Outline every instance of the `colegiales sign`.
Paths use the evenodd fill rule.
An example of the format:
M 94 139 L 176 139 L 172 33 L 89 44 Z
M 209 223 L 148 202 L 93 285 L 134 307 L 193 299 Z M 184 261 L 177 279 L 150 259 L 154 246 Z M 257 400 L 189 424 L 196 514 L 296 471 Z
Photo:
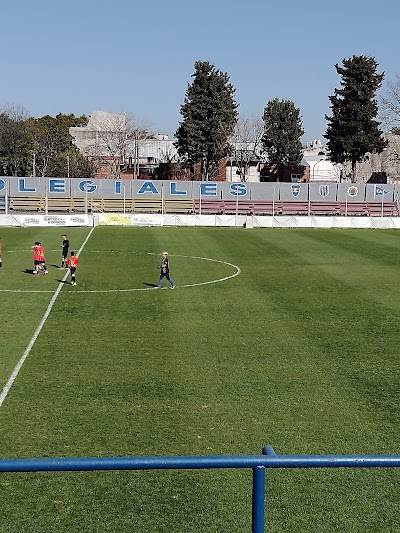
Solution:
M 0 197 L 11 196 L 70 197 L 119 198 L 177 199 L 242 200 L 247 200 L 316 201 L 324 201 L 331 202 L 335 201 L 358 202 L 368 201 L 399 202 L 400 194 L 400 185 L 388 184 L 310 183 L 247 183 L 180 181 L 120 180 L 63 178 L 0 177 Z
M 131 180 L 120 180 L 45 178 L 15 177 L 2 177 L 0 181 L 0 194 L 36 196 L 36 195 L 69 196 L 77 196 L 88 195 L 98 197 L 120 197 L 124 195 L 128 197 L 167 198 L 197 198 L 201 196 L 213 198 L 222 198 L 226 193 L 230 197 L 245 197 L 249 195 L 249 189 L 248 184 L 240 183 L 200 182 L 165 181 Z

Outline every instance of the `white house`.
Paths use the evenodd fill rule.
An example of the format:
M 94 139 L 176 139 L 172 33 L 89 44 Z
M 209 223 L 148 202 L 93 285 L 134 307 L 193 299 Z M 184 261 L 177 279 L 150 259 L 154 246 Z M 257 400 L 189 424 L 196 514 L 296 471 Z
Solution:
M 326 146 L 319 140 L 314 140 L 303 148 L 303 156 L 310 168 L 310 182 L 340 182 L 342 170 L 342 165 L 332 163 L 328 158 L 326 154 L 327 152 Z

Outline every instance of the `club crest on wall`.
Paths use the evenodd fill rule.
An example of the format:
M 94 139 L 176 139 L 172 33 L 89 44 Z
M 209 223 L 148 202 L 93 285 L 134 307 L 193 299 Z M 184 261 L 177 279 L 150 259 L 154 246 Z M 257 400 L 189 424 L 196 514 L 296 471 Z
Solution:
M 291 186 L 291 190 L 293 197 L 298 197 L 300 193 L 301 186 L 298 184 L 292 184 Z
M 320 196 L 324 198 L 328 196 L 329 192 L 329 185 L 325 184 L 321 184 L 323 185 L 319 185 L 319 192 Z
M 350 197 L 354 197 L 358 195 L 358 188 L 356 186 L 352 186 L 347 189 L 347 193 Z
M 374 192 L 374 197 L 380 196 L 384 197 L 383 196 L 389 193 L 389 191 L 385 190 L 382 186 L 378 185 L 375 185 Z

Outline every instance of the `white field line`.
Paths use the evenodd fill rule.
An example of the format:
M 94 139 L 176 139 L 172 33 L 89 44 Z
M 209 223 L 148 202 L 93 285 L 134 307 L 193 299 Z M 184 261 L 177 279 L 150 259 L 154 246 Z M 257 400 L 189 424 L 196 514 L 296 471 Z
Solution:
M 237 276 L 241 273 L 241 269 L 238 266 L 228 262 L 205 257 L 181 255 L 170 256 L 169 257 L 179 257 L 203 260 L 227 265 L 233 268 L 235 272 L 228 276 L 213 280 L 191 284 L 176 285 L 176 288 L 185 288 L 201 286 L 226 281 Z M 74 290 L 73 293 L 105 293 L 128 292 L 145 291 L 157 289 L 159 287 L 147 287 L 143 288 L 112 289 L 96 290 Z M 0 289 L 0 292 L 11 292 L 15 293 L 19 292 L 36 293 L 52 292 L 53 291 L 39 290 L 25 290 L 21 289 L 17 290 L 13 289 Z M 148 253 L 148 255 L 159 255 L 159 253 Z M 170 287 L 162 287 L 162 289 L 167 289 Z
M 14 369 L 0 395 L 0 407 L 1 407 L 7 396 L 23 365 L 48 318 L 49 315 L 68 275 L 70 272 L 66 272 L 63 279 L 59 284 L 45 312 L 43 317 L 29 343 L 23 354 Z M 78 252 L 77 257 L 80 254 L 94 230 L 94 226 L 90 231 Z
M 0 289 L 0 292 L 19 293 L 52 293 L 55 291 L 51 290 L 39 290 L 41 289 L 36 290 L 32 289 Z
M 213 280 L 192 284 L 176 285 L 175 283 L 175 288 L 184 288 L 193 287 L 216 283 L 222 282 L 235 277 L 241 273 L 241 269 L 238 266 L 228 262 L 205 257 L 194 256 L 180 255 L 171 255 L 168 257 L 181 257 L 186 258 L 203 260 L 227 265 L 235 269 L 234 273 L 228 276 L 221 278 Z M 74 293 L 100 293 L 123 292 L 130 292 L 150 290 L 158 289 L 158 287 L 147 287 L 145 288 L 139 288 L 117 289 L 95 290 L 82 290 L 74 291 Z M 148 255 L 159 255 L 159 253 L 148 253 Z M 162 289 L 169 289 L 169 287 L 162 287 Z

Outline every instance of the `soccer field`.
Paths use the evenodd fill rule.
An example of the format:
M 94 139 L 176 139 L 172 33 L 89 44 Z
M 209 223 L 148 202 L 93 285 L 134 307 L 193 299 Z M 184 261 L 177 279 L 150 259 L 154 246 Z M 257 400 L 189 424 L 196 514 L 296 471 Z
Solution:
M 278 454 L 400 454 L 400 354 L 399 341 L 400 303 L 400 233 L 395 230 L 321 230 L 98 227 L 90 234 L 90 228 L 67 228 L 72 250 L 80 252 L 76 287 L 69 285 L 66 271 L 60 270 L 62 228 L 2 228 L 3 266 L 0 270 L 1 325 L 0 374 L 0 458 L 198 455 L 258 455 L 264 444 L 271 444 Z M 0 477 L 0 532 L 120 532 L 183 533 L 191 531 L 237 533 L 251 530 L 251 471 L 230 470 L 5 474 Z M 400 511 L 400 470 L 268 470 L 266 476 L 266 531 L 276 532 L 398 532 Z M 32 268 L 31 245 L 39 239 L 45 247 L 49 275 L 36 277 L 24 271 Z M 177 289 L 156 289 L 162 251 L 169 251 L 170 272 Z M 24 359 L 19 373 L 14 369 Z

